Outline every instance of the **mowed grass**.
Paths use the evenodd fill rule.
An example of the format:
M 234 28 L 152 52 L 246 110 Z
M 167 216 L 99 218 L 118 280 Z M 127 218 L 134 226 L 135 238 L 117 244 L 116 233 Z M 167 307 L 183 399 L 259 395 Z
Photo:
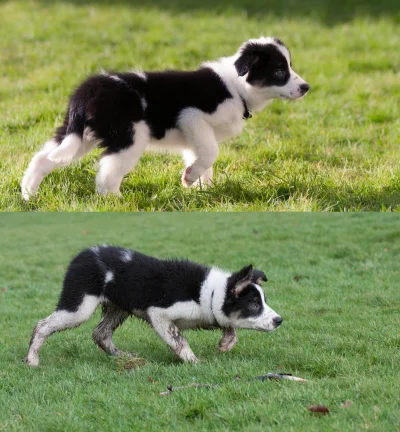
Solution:
M 400 221 L 392 215 L 373 214 L 331 215 L 289 214 L 169 214 L 65 214 L 1 215 L 0 356 L 0 430 L 42 431 L 145 430 L 332 431 L 400 431 L 399 407 L 400 379 L 399 289 Z M 239 342 L 231 353 L 217 353 L 220 331 L 188 331 L 184 333 L 201 363 L 195 366 L 181 363 L 151 328 L 135 319 L 129 320 L 114 334 L 116 345 L 145 359 L 147 364 L 135 370 L 130 362 L 108 357 L 92 343 L 91 334 L 99 319 L 99 314 L 79 328 L 53 335 L 43 346 L 39 369 L 29 368 L 23 363 L 34 323 L 52 312 L 58 298 L 64 272 L 69 261 L 81 248 L 103 242 L 127 246 L 160 257 L 186 257 L 206 264 L 234 270 L 250 263 L 266 272 L 269 280 L 264 286 L 268 304 L 285 318 L 282 327 L 273 333 L 238 330 Z M 308 379 L 308 383 L 257 381 L 255 377 L 268 372 L 286 372 Z M 214 388 L 188 388 L 163 397 L 158 394 L 169 386 L 186 386 L 192 383 L 213 384 Z M 305 408 L 315 404 L 325 404 L 331 413 L 323 418 L 309 413 Z
M 114 2 L 70 0 L 60 1 L 20 1 L 0 2 L 0 61 L 2 68 L 0 79 L 0 170 L 0 210 L 78 210 L 93 211 L 164 210 L 252 211 L 269 210 L 400 210 L 399 129 L 400 67 L 399 44 L 400 7 L 397 0 L 307 1 L 249 0 L 225 2 L 218 0 L 189 1 L 181 0 L 129 1 L 118 0 Z M 100 198 L 93 191 L 99 153 L 93 153 L 75 165 L 53 173 L 43 182 L 39 195 L 27 205 L 21 200 L 19 188 L 22 175 L 33 155 L 51 135 L 62 120 L 69 94 L 85 77 L 102 69 L 116 70 L 143 69 L 194 69 L 204 60 L 232 54 L 243 41 L 263 34 L 279 36 L 292 50 L 294 69 L 311 84 L 311 92 L 301 101 L 277 101 L 247 122 L 244 133 L 221 146 L 221 152 L 215 167 L 215 184 L 210 190 L 183 189 L 180 180 L 183 165 L 178 155 L 147 154 L 134 172 L 125 177 L 122 187 L 122 198 Z

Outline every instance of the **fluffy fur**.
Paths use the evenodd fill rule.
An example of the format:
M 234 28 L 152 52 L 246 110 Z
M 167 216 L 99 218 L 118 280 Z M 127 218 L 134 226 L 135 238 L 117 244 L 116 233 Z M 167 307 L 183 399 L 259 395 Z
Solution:
M 95 246 L 82 252 L 72 260 L 66 274 L 62 292 L 55 312 L 37 323 L 33 332 L 26 361 L 28 365 L 39 366 L 39 352 L 44 342 L 52 333 L 77 326 L 88 320 L 100 304 L 102 305 L 102 319 L 94 331 L 93 336 L 95 343 L 110 355 L 120 355 L 121 351 L 112 343 L 112 335 L 116 328 L 132 315 L 145 320 L 182 360 L 194 362 L 198 361 L 180 330 L 190 328 L 219 328 L 223 330 L 223 335 L 218 348 L 222 352 L 231 350 L 237 342 L 235 328 L 242 328 L 271 331 L 281 324 L 282 318 L 265 304 L 265 296 L 260 284 L 262 280 L 267 280 L 263 272 L 248 266 L 235 273 L 229 273 L 214 267 L 209 268 L 193 262 L 182 260 L 160 260 L 129 249 L 109 246 Z
M 245 120 L 251 117 L 250 111 L 262 110 L 273 98 L 294 99 L 302 97 L 309 90 L 309 85 L 292 70 L 290 52 L 280 40 L 272 37 L 252 39 L 242 45 L 235 55 L 204 64 L 195 71 L 134 72 L 126 73 L 103 73 L 89 78 L 80 85 L 71 96 L 63 125 L 57 129 L 55 136 L 33 158 L 24 176 L 21 186 L 23 198 L 27 200 L 35 193 L 44 177 L 56 168 L 64 166 L 80 158 L 97 146 L 104 148 L 96 183 L 97 191 L 102 194 L 118 193 L 123 176 L 133 169 L 147 148 L 181 151 L 185 164 L 182 181 L 185 188 L 201 180 L 206 186 L 212 182 L 212 167 L 218 155 L 220 142 L 229 137 L 239 134 L 243 130 Z

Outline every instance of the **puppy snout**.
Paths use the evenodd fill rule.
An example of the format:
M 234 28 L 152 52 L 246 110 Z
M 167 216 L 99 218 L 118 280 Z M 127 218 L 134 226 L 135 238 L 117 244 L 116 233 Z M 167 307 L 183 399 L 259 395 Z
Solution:
M 280 316 L 277 316 L 273 318 L 273 321 L 275 325 L 275 327 L 279 327 L 281 324 L 283 320 L 284 319 Z
M 308 83 L 304 83 L 300 85 L 299 88 L 302 93 L 302 94 L 306 94 L 310 88 L 309 84 Z

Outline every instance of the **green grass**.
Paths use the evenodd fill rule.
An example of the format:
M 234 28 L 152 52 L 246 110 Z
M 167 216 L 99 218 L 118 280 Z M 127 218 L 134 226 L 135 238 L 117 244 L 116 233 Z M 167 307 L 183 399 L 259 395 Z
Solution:
M 54 1 L 45 0 L 21 1 L 0 2 L 0 61 L 3 72 L 0 77 L 0 168 L 3 174 L 0 180 L 0 209 L 11 211 L 20 210 L 119 210 L 207 210 L 211 211 L 232 210 L 258 211 L 263 210 L 400 210 L 399 80 L 400 76 L 399 34 L 400 10 L 398 0 L 307 1 L 249 0 L 224 2 L 220 0 L 187 1 L 183 0 L 128 1 L 118 0 L 113 2 L 76 0 Z M 20 200 L 19 185 L 24 171 L 33 155 L 60 124 L 69 94 L 77 84 L 89 74 L 105 69 L 128 70 L 133 67 L 142 69 L 195 68 L 202 61 L 233 53 L 244 40 L 262 34 L 277 35 L 292 49 L 294 69 L 311 84 L 310 94 L 303 101 L 276 101 L 248 122 L 244 133 L 223 145 L 216 165 L 215 186 L 209 190 L 184 190 L 179 183 L 183 166 L 178 156 L 146 154 L 136 170 L 127 176 L 122 185 L 123 198 L 100 198 L 94 194 L 94 180 L 99 153 L 90 155 L 74 166 L 55 172 L 45 179 L 38 197 L 27 205 Z
M 399 431 L 400 427 L 398 398 L 400 391 L 399 242 L 400 220 L 392 215 L 367 214 L 337 215 L 284 214 L 173 214 L 169 215 L 117 214 L 65 214 L 5 214 L 0 217 L 1 250 L 0 321 L 0 430 L 41 431 L 155 430 L 322 431 Z M 91 333 L 100 315 L 79 328 L 54 335 L 44 345 L 38 370 L 23 365 L 33 325 L 53 310 L 59 294 L 64 271 L 70 258 L 82 248 L 102 242 L 128 246 L 161 257 L 181 256 L 233 270 L 251 262 L 266 272 L 270 280 L 265 285 L 268 304 L 285 317 L 282 327 L 271 334 L 240 330 L 238 344 L 231 353 L 219 354 L 217 348 L 220 332 L 190 331 L 185 334 L 201 363 L 197 366 L 180 363 L 150 327 L 131 319 L 116 331 L 115 341 L 122 349 L 138 353 L 148 363 L 135 370 L 125 361 L 108 357 L 92 343 Z M 254 376 L 281 370 L 308 379 L 309 383 L 275 382 L 258 382 Z M 212 384 L 215 388 L 189 388 L 165 397 L 158 396 L 168 386 L 188 385 L 194 382 Z M 311 404 L 325 404 L 332 411 L 328 416 L 316 417 L 305 410 Z M 347 400 L 352 402 L 347 409 L 339 405 Z

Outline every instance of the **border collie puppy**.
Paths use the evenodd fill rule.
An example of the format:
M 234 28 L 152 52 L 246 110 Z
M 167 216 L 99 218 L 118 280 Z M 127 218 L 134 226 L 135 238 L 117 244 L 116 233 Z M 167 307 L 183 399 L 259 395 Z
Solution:
M 46 339 L 55 332 L 78 326 L 89 319 L 99 305 L 102 304 L 102 317 L 93 334 L 94 342 L 107 353 L 113 355 L 123 354 L 112 342 L 113 331 L 131 315 L 144 319 L 182 360 L 192 362 L 199 362 L 179 330 L 190 328 L 220 328 L 224 332 L 219 344 L 219 350 L 223 352 L 231 350 L 237 342 L 235 328 L 255 329 L 265 331 L 272 331 L 282 323 L 282 318 L 266 305 L 264 292 L 260 285 L 261 281 L 267 279 L 263 272 L 255 269 L 250 265 L 234 273 L 229 273 L 214 267 L 208 268 L 193 262 L 182 260 L 160 260 L 132 250 L 110 246 L 96 246 L 83 251 L 72 260 L 66 274 L 62 291 L 56 310 L 49 316 L 39 321 L 34 328 L 26 361 L 27 365 L 38 366 L 39 360 L 39 351 Z
M 290 51 L 279 39 L 268 37 L 249 40 L 241 46 L 235 55 L 204 64 L 195 71 L 134 72 L 126 73 L 103 73 L 89 78 L 80 85 L 71 96 L 63 125 L 57 129 L 55 136 L 33 158 L 24 176 L 21 186 L 23 198 L 27 200 L 35 193 L 44 177 L 56 168 L 64 166 L 80 158 L 97 146 L 105 149 L 100 162 L 100 167 L 96 180 L 96 190 L 101 194 L 118 193 L 123 177 L 135 167 L 146 148 L 170 149 L 181 151 L 185 164 L 182 181 L 185 188 L 201 180 L 206 186 L 212 182 L 212 167 L 218 155 L 220 142 L 241 132 L 246 119 L 251 117 L 250 111 L 262 110 L 273 98 L 297 99 L 305 95 L 310 86 L 292 70 Z

